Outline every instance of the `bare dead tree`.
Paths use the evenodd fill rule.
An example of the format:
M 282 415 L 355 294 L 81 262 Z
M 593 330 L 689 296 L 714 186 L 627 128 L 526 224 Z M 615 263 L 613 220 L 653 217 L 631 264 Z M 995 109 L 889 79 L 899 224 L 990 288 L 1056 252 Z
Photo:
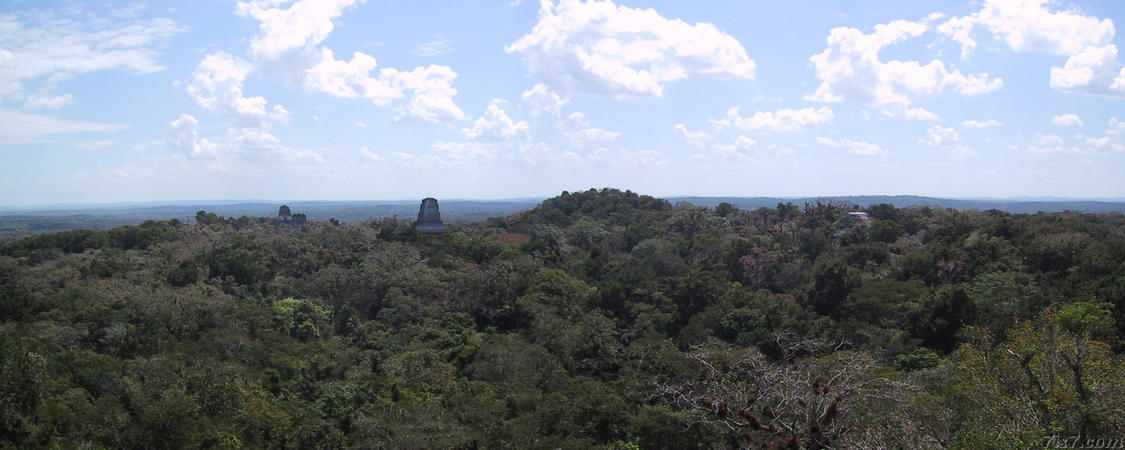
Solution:
M 912 384 L 874 375 L 878 365 L 873 357 L 865 353 L 841 349 L 846 343 L 834 344 L 820 343 L 790 335 L 778 336 L 779 344 L 790 354 L 802 353 L 823 355 L 772 361 L 756 350 L 731 352 L 718 349 L 693 349 L 684 355 L 698 364 L 700 370 L 691 378 L 653 380 L 651 401 L 663 402 L 679 409 L 698 412 L 699 420 L 719 425 L 729 430 L 740 445 L 759 448 L 803 448 L 820 449 L 859 444 L 885 446 L 906 442 L 918 447 L 938 447 L 937 440 L 917 436 L 901 439 L 882 429 L 875 431 L 863 429 L 865 420 L 879 414 L 897 414 L 892 410 L 905 404 L 909 392 L 916 389 Z M 904 413 L 893 419 L 904 424 L 899 429 L 909 433 L 913 429 Z

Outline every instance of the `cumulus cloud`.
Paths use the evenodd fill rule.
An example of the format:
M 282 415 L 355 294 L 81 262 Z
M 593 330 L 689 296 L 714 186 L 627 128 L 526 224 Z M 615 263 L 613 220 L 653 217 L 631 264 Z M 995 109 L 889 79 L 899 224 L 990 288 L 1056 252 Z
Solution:
M 992 119 L 983 121 L 971 120 L 962 121 L 962 128 L 973 129 L 979 129 L 1002 126 L 1003 124 L 999 121 Z
M 470 140 L 478 142 L 504 142 L 524 140 L 529 139 L 529 124 L 525 121 L 513 121 L 502 108 L 505 102 L 500 99 L 492 99 L 483 116 L 475 120 L 471 128 L 462 129 L 462 133 Z
M 1108 120 L 1103 136 L 1089 136 L 1082 134 L 1076 134 L 1073 140 L 1069 141 L 1060 136 L 1052 134 L 1036 134 L 1034 138 L 1026 143 L 1025 150 L 1030 153 L 1044 156 L 1053 155 L 1090 155 L 1112 153 L 1125 153 L 1125 123 L 1114 117 Z
M 376 71 L 378 64 L 373 56 L 355 51 L 349 59 L 338 59 L 330 48 L 321 45 L 335 27 L 334 20 L 359 1 L 353 0 L 297 0 L 286 8 L 280 6 L 286 2 L 271 0 L 251 0 L 237 3 L 236 13 L 259 21 L 259 32 L 251 41 L 251 54 L 255 68 L 268 75 L 302 85 L 311 90 L 339 97 L 367 99 L 378 105 L 386 105 L 398 100 L 394 117 L 396 121 L 415 121 L 448 122 L 464 118 L 464 113 L 452 100 L 458 91 L 451 86 L 458 74 L 447 66 L 439 65 L 420 66 L 408 71 L 385 67 Z
M 259 96 L 247 98 L 243 94 L 243 83 L 251 69 L 250 63 L 221 51 L 204 56 L 192 75 L 191 81 L 187 85 L 187 90 L 200 105 L 208 109 L 225 113 L 233 117 L 246 126 L 260 126 L 267 117 L 282 122 L 288 121 L 288 113 L 281 105 L 275 105 L 271 113 L 267 111 L 267 100 Z
M 1104 136 L 1098 137 L 1090 137 L 1082 135 L 1075 136 L 1092 152 L 1125 152 L 1125 122 L 1120 121 L 1116 117 L 1112 117 L 1108 121 Z
M 919 142 L 932 146 L 938 146 L 946 144 L 954 143 L 959 141 L 959 135 L 953 127 L 943 127 L 939 125 L 934 125 L 927 130 L 926 137 Z
M 576 148 L 581 149 L 591 146 L 604 145 L 616 140 L 620 137 L 621 133 L 598 128 L 583 128 L 569 133 L 568 132 L 567 136 Z
M 183 152 L 188 158 L 226 162 L 246 161 L 256 163 L 287 162 L 323 162 L 323 158 L 317 153 L 311 150 L 284 146 L 277 137 L 260 128 L 233 128 L 228 130 L 227 135 L 213 140 L 199 137 L 199 120 L 188 114 L 184 114 L 170 123 L 166 136 L 166 141 L 169 146 Z
M 1060 127 L 1080 127 L 1084 125 L 1080 117 L 1075 114 L 1063 114 L 1054 116 L 1051 121 L 1055 126 Z
M 335 27 L 333 20 L 343 14 L 344 9 L 356 4 L 357 0 L 298 0 L 285 9 L 277 7 L 288 2 L 284 0 L 252 0 L 239 2 L 236 6 L 236 12 L 240 15 L 251 17 L 259 21 L 259 34 L 251 40 L 251 50 L 255 55 L 272 59 L 284 56 L 290 52 L 311 50 L 326 39 Z
M 381 155 L 373 152 L 368 146 L 364 145 L 359 148 L 360 154 L 364 159 L 375 162 L 382 162 L 385 158 Z
M 943 127 L 939 125 L 934 125 L 927 130 L 925 138 L 921 139 L 919 142 L 928 146 L 933 147 L 946 153 L 952 159 L 966 159 L 977 155 L 976 151 L 967 146 L 960 144 L 960 136 L 954 128 L 950 127 Z
M 690 131 L 684 124 L 680 123 L 675 125 L 673 128 L 675 132 L 685 139 L 689 144 L 702 149 L 707 143 L 713 139 L 713 136 L 705 131 Z
M 665 83 L 696 75 L 719 74 L 748 79 L 754 78 L 755 63 L 736 39 L 708 23 L 689 24 L 677 19 L 668 19 L 651 9 L 637 9 L 617 5 L 610 1 L 594 1 L 562 0 L 557 4 L 550 0 L 541 0 L 539 20 L 532 31 L 507 47 L 507 52 L 520 54 L 526 67 L 538 78 L 552 87 L 565 92 L 580 92 L 602 95 L 662 96 Z
M 1036 134 L 1035 138 L 1027 145 L 1026 150 L 1030 153 L 1041 155 L 1053 155 L 1064 154 L 1081 155 L 1091 153 L 1090 148 L 1085 148 L 1074 145 L 1068 145 L 1062 137 L 1056 135 L 1046 134 Z
M 558 119 L 561 115 L 561 108 L 567 104 L 569 100 L 561 97 L 545 85 L 541 83 L 536 85 L 531 89 L 526 91 L 521 95 L 521 99 L 531 107 L 531 112 L 533 116 L 548 115 Z
M 426 67 L 417 67 L 408 72 L 401 72 L 394 69 L 383 69 L 382 74 L 393 80 L 393 84 L 403 90 L 411 90 L 413 94 L 407 103 L 396 108 L 395 121 L 423 120 L 433 122 L 449 122 L 464 118 L 464 112 L 453 102 L 453 97 L 458 91 L 452 87 L 452 82 L 459 75 L 447 66 L 437 65 L 431 65 Z
M 744 117 L 740 113 L 738 106 L 728 109 L 726 117 L 719 119 L 711 119 L 712 124 L 719 130 L 730 128 L 745 131 L 760 131 L 774 133 L 783 133 L 796 131 L 831 121 L 834 117 L 832 110 L 826 106 L 818 108 L 806 108 L 795 110 L 786 108 L 775 111 L 759 111 L 748 117 Z
M 722 143 L 717 143 L 712 146 L 712 151 L 715 156 L 721 159 L 744 159 L 767 158 L 777 158 L 786 156 L 790 156 L 794 153 L 790 148 L 777 145 L 773 145 L 763 146 L 758 142 L 744 135 L 738 135 L 733 142 L 728 144 Z M 705 156 L 699 159 L 710 159 Z
M 940 117 L 932 112 L 920 107 L 916 107 L 912 108 L 906 108 L 902 114 L 906 119 L 925 121 L 931 121 L 936 120 Z M 894 116 L 895 114 L 894 109 L 885 111 L 889 115 Z
M 180 117 L 170 123 L 168 132 L 166 134 L 166 140 L 169 146 L 183 152 L 189 156 L 195 158 L 203 156 L 214 155 L 215 149 L 211 143 L 205 139 L 200 140 L 198 134 L 198 128 L 199 122 L 195 117 L 188 114 L 182 114 Z
M 1046 0 L 986 0 L 979 10 L 967 16 L 951 18 L 936 29 L 961 44 L 963 59 L 968 59 L 978 45 L 973 32 L 980 27 L 987 30 L 997 39 L 1002 40 L 1011 51 L 1044 53 L 1068 57 L 1063 67 L 1054 66 L 1050 70 L 1050 86 L 1060 90 L 1105 95 L 1125 95 L 1125 70 L 1117 58 L 1117 49 L 1114 44 L 1115 30 L 1112 20 L 1089 16 L 1077 10 L 1059 10 L 1049 7 L 1053 2 Z
M 559 122 L 563 136 L 571 143 L 571 149 L 556 149 L 546 143 L 538 141 L 532 136 L 532 125 L 525 120 L 514 120 L 504 108 L 507 102 L 498 98 L 492 100 L 482 115 L 474 120 L 471 126 L 461 129 L 463 139 L 458 141 L 442 140 L 431 145 L 435 156 L 449 164 L 478 163 L 497 159 L 514 160 L 529 164 L 557 161 L 567 161 L 576 162 L 598 160 L 602 154 L 608 151 L 604 146 L 618 139 L 621 133 L 590 126 L 583 113 L 577 112 L 571 113 L 566 120 Z M 532 100 L 537 90 L 532 88 L 532 94 L 525 93 L 525 101 Z M 538 90 L 539 95 L 550 91 Z M 594 151 L 582 151 L 592 147 Z
M 850 153 L 861 156 L 888 156 L 892 153 L 877 145 L 863 141 L 853 141 L 846 139 L 835 140 L 818 136 L 815 140 L 817 144 L 828 147 L 844 149 Z
M 108 132 L 126 130 L 128 126 L 87 121 L 68 120 L 46 115 L 27 113 L 0 109 L 0 144 L 5 144 L 34 142 L 45 136 L 90 132 Z
M 497 98 L 492 100 L 481 117 L 477 118 L 470 127 L 461 129 L 464 141 L 437 141 L 431 147 L 444 159 L 451 162 L 481 162 L 494 159 L 503 152 L 526 154 L 534 147 L 530 133 L 530 125 L 524 120 L 513 120 L 503 108 L 507 101 Z
M 825 102 L 856 101 L 878 106 L 888 107 L 888 111 L 918 119 L 933 119 L 932 113 L 922 110 L 909 113 L 911 104 L 918 98 L 939 95 L 948 88 L 964 95 L 975 95 L 994 91 L 1002 86 L 1002 80 L 985 74 L 966 74 L 948 68 L 943 61 L 935 59 L 925 64 L 918 61 L 880 60 L 880 52 L 890 45 L 920 36 L 930 28 L 929 23 L 899 20 L 884 24 L 876 25 L 870 34 L 854 28 L 838 27 L 831 30 L 827 39 L 827 49 L 809 58 L 821 83 L 815 92 L 806 97 L 811 100 Z

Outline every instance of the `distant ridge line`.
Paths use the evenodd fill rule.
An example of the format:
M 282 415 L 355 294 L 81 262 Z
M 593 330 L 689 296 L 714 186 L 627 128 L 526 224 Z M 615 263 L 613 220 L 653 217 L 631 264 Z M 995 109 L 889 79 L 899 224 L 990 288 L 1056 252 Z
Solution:
M 966 210 L 990 210 L 994 209 L 1011 213 L 1033 214 L 1040 212 L 1060 212 L 1068 210 L 1091 213 L 1125 212 L 1125 202 L 1117 201 L 1085 200 L 1030 200 L 1008 199 L 954 199 L 906 195 L 887 196 L 861 195 L 857 196 L 828 196 L 791 198 L 773 197 L 715 197 L 697 196 L 665 197 L 672 202 L 684 201 L 701 206 L 713 207 L 724 201 L 742 209 L 774 208 L 779 203 L 793 203 L 799 205 L 806 202 L 827 201 L 850 203 L 862 207 L 883 203 L 891 204 L 899 208 L 914 206 L 925 206 Z

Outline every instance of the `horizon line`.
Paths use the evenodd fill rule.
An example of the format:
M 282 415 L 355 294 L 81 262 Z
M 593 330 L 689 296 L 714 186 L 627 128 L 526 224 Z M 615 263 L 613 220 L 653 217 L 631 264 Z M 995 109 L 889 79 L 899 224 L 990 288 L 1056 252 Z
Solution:
M 295 200 L 243 199 L 148 200 L 138 201 L 119 201 L 95 203 L 56 203 L 21 205 L 0 205 L 0 212 L 77 210 L 99 208 L 155 207 L 170 206 L 217 206 L 259 204 L 276 204 L 280 205 L 310 203 L 395 203 L 420 201 L 431 196 L 418 198 L 333 200 L 329 199 Z M 706 195 L 676 194 L 674 195 L 649 195 L 653 198 L 668 199 L 696 198 L 765 199 L 797 200 L 801 199 L 873 197 L 911 197 L 942 200 L 973 201 L 1030 202 L 1068 202 L 1080 201 L 1114 203 L 1125 203 L 1125 197 L 1081 197 L 1035 196 L 1030 195 L 998 197 L 948 197 L 914 194 L 857 194 L 835 195 Z M 459 197 L 442 199 L 438 197 L 438 201 L 455 202 L 538 202 L 561 195 L 561 193 L 553 196 L 538 196 L 487 198 L 473 198 Z M 574 194 L 588 191 L 562 191 Z M 631 191 L 640 195 L 648 195 L 639 192 Z

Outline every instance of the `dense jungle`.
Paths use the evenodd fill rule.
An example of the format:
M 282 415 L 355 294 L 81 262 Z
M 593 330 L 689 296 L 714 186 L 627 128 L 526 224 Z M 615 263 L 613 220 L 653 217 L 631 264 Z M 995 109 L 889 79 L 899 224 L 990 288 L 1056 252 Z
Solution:
M 1029 214 L 880 205 L 863 208 L 827 200 L 744 211 L 726 202 L 711 209 L 608 188 L 558 195 L 527 211 L 475 222 L 447 224 L 442 234 L 424 235 L 405 219 L 311 221 L 302 227 L 283 224 L 270 217 L 223 217 L 200 210 L 193 223 L 173 219 L 96 231 L 80 230 L 26 237 L 0 246 L 0 448 L 849 448 L 1028 448 L 1073 443 L 1122 445 L 1125 424 L 1125 215 L 1068 212 Z M 851 212 L 866 212 L 868 220 L 848 221 Z

